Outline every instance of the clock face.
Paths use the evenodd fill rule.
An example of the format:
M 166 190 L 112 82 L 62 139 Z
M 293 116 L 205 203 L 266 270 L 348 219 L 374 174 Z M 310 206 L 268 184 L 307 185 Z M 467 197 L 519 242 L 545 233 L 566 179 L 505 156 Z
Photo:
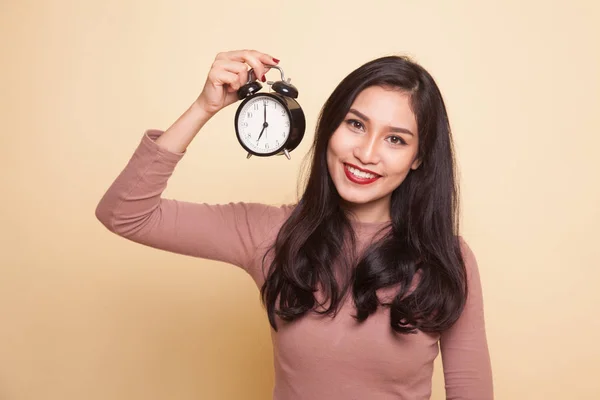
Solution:
M 288 139 L 290 132 L 290 119 L 287 109 L 279 101 L 272 97 L 264 95 L 256 95 L 246 103 L 239 111 L 238 117 L 236 122 L 238 131 L 239 138 L 247 148 L 258 154 L 265 154 L 272 153 L 280 149 Z

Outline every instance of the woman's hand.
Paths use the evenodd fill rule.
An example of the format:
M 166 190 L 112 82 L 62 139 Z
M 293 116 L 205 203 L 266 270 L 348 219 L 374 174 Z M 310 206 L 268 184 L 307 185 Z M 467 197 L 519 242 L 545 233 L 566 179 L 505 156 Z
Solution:
M 249 66 L 253 69 L 254 76 L 265 82 L 264 74 L 269 70 L 271 65 L 275 65 L 280 61 L 267 54 L 259 52 L 255 50 L 239 50 L 237 51 L 224 52 L 217 54 L 210 70 L 204 87 L 196 102 L 208 115 L 213 115 L 223 108 L 237 101 L 237 90 L 242 86 L 247 83 Z

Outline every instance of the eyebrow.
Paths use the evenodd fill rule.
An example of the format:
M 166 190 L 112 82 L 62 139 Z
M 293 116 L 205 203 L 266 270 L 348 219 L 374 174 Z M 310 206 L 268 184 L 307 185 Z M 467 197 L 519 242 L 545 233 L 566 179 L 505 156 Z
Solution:
M 414 134 L 409 130 L 405 128 L 400 127 L 396 127 L 390 126 L 390 131 L 399 133 L 403 133 L 408 134 L 412 136 L 414 136 Z M 367 116 L 360 112 L 355 109 L 351 108 L 348 112 L 354 114 L 367 122 L 371 121 L 370 120 Z

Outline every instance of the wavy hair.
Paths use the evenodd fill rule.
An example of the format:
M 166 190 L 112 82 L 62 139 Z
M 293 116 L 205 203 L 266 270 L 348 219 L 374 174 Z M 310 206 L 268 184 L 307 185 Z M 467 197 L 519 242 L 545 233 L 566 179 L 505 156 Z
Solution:
M 466 301 L 467 285 L 465 266 L 460 247 L 458 215 L 459 211 L 453 144 L 447 111 L 440 91 L 432 76 L 417 63 L 404 56 L 386 56 L 365 63 L 343 79 L 328 98 L 320 113 L 310 154 L 311 163 L 305 188 L 300 200 L 282 226 L 270 250 L 275 252 L 260 293 L 271 325 L 277 331 L 276 316 L 288 322 L 299 318 L 309 311 L 335 315 L 345 295 L 351 292 L 356 310 L 355 319 L 361 323 L 381 307 L 390 307 L 390 328 L 399 333 L 413 333 L 417 331 L 440 332 L 450 327 L 459 317 Z M 371 86 L 393 88 L 408 94 L 412 110 L 416 117 L 419 137 L 418 158 L 422 161 L 418 169 L 411 170 L 400 186 L 393 191 L 391 201 L 391 228 L 367 248 L 360 259 L 353 260 L 350 277 L 342 282 L 336 277 L 335 262 L 342 258 L 345 240 L 356 241 L 349 217 L 341 205 L 341 199 L 329 174 L 326 157 L 328 143 L 360 92 Z M 395 288 L 393 300 L 386 302 L 379 298 L 377 290 Z M 320 303 L 315 296 L 317 289 L 326 300 Z

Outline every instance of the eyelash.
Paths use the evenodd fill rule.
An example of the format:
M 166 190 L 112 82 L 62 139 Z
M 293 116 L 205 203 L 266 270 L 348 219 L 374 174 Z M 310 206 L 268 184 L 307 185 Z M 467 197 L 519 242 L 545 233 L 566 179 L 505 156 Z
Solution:
M 348 119 L 345 121 L 351 128 L 356 129 L 360 129 L 356 127 L 355 124 L 360 124 L 361 127 L 364 128 L 364 125 L 359 121 L 355 119 Z
M 345 121 L 348 126 L 353 129 L 360 129 L 364 130 L 364 125 L 359 121 L 355 119 L 348 119 Z M 395 143 L 393 143 L 389 142 L 393 145 L 406 145 L 406 141 L 402 138 L 400 136 L 392 135 L 385 139 L 396 139 L 399 141 Z M 356 127 L 356 124 L 360 125 L 361 128 Z
M 406 141 L 399 136 L 391 135 L 393 136 L 388 137 L 388 139 L 396 139 L 400 142 L 392 143 L 390 144 L 397 145 L 405 145 L 407 144 Z

